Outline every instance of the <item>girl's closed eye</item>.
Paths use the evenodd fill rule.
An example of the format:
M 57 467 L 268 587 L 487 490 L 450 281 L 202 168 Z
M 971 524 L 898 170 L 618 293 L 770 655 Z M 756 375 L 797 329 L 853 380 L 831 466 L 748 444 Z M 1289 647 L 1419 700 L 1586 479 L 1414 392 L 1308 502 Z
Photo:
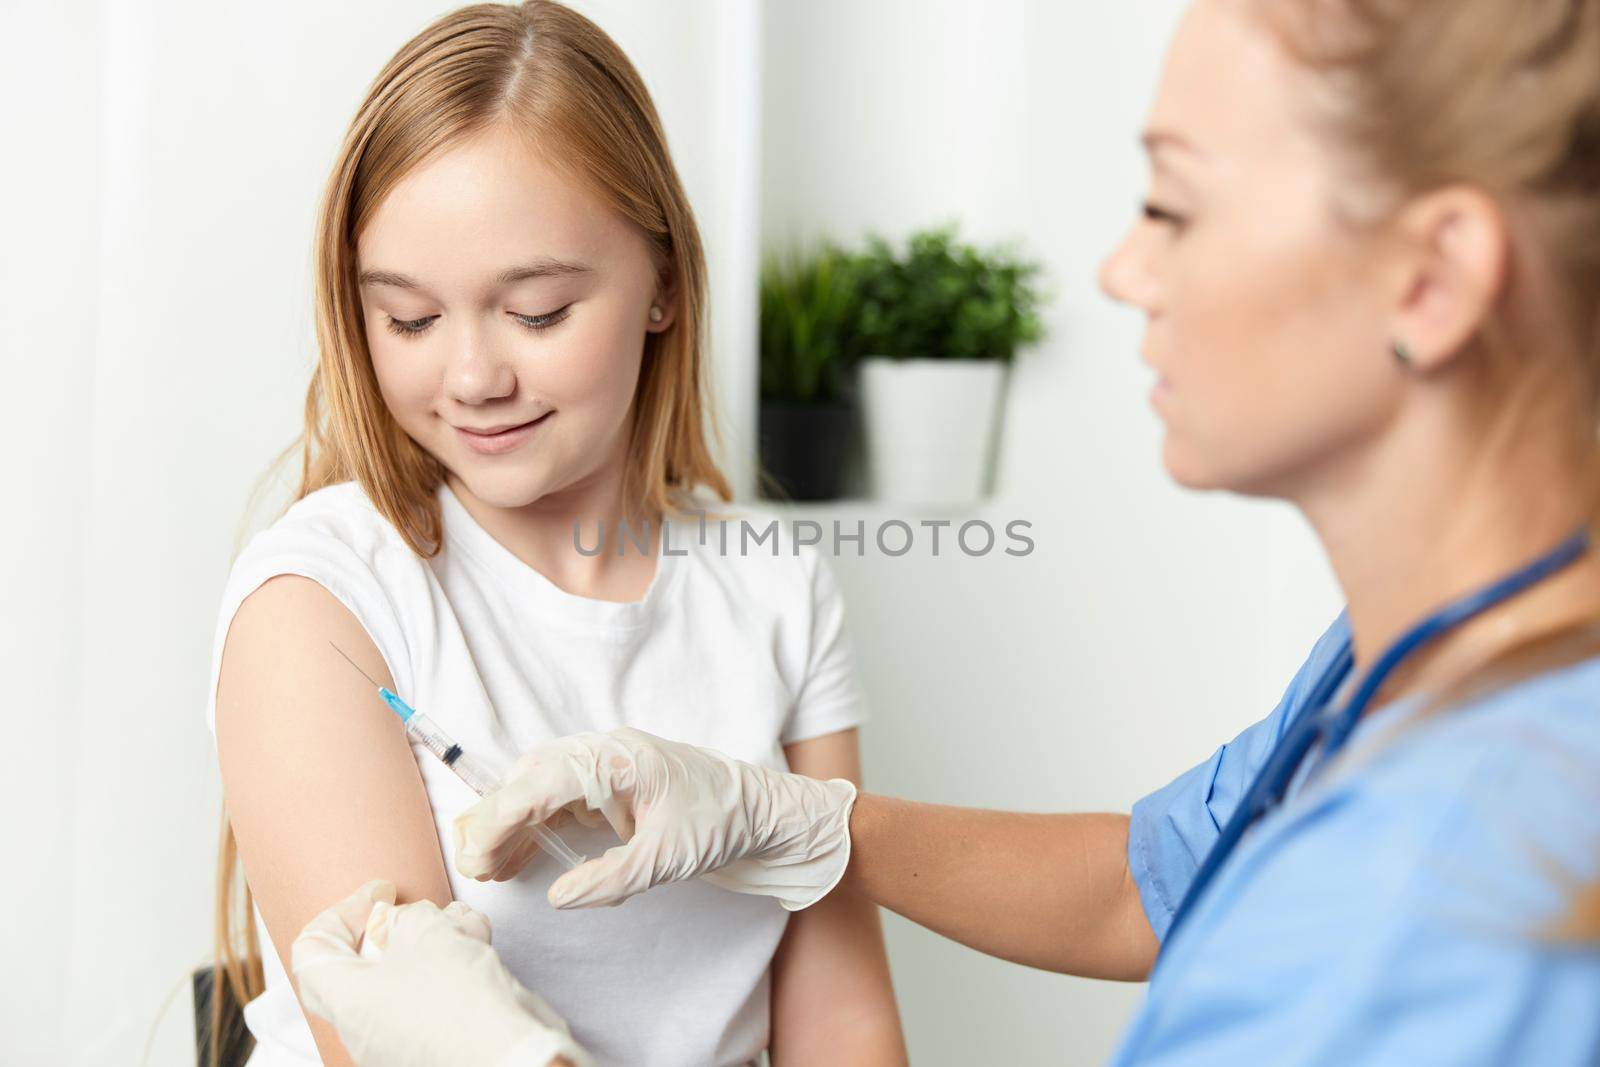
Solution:
M 415 336 L 425 332 L 438 317 L 434 315 L 412 320 L 401 320 L 385 314 L 386 325 L 390 332 L 403 336 Z
M 527 328 L 537 330 L 549 329 L 563 321 L 569 316 L 571 305 L 569 304 L 547 313 L 531 315 L 507 311 L 508 315 Z M 386 326 L 391 332 L 404 337 L 415 337 L 427 331 L 440 316 L 435 315 L 409 320 L 398 319 L 386 314 Z
M 550 312 L 536 315 L 526 315 L 514 312 L 509 312 L 513 317 L 524 325 L 537 330 L 550 328 L 565 320 L 570 315 L 571 303 Z

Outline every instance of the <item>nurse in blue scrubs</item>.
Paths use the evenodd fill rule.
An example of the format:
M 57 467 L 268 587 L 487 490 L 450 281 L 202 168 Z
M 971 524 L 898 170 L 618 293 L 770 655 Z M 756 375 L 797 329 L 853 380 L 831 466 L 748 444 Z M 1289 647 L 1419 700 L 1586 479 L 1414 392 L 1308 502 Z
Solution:
M 1600 554 L 1590 545 L 1600 486 L 1600 312 L 1600 0 L 1394 0 L 1197 0 L 1175 39 L 1145 134 L 1153 178 L 1144 212 L 1102 271 L 1107 293 L 1144 313 L 1167 471 L 1184 486 L 1291 500 L 1319 535 L 1347 601 L 1271 714 L 1124 814 L 1011 814 L 905 802 L 739 763 L 719 754 L 627 730 L 562 739 L 531 752 L 504 786 L 458 823 L 455 864 L 470 876 L 507 878 L 534 853 L 526 826 L 578 807 L 605 814 L 629 842 L 556 881 L 550 899 L 561 908 L 617 903 L 654 885 L 699 875 L 800 909 L 857 893 L 982 952 L 1065 973 L 1151 982 L 1116 1064 L 1597 1064 L 1600 1048 Z

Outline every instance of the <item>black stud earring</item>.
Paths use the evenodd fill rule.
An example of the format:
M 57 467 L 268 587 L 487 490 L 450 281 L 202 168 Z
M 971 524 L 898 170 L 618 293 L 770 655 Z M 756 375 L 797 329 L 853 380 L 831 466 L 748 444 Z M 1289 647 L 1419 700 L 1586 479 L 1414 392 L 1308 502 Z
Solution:
M 1394 357 L 1400 366 L 1408 370 L 1414 366 L 1414 359 L 1408 347 L 1401 340 L 1393 340 L 1391 344 L 1391 350 Z

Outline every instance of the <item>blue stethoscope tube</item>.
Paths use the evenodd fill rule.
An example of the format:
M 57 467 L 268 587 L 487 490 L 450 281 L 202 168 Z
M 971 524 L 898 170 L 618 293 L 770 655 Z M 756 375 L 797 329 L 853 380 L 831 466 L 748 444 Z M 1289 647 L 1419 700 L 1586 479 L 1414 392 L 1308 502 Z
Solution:
M 1406 657 L 1428 642 L 1545 579 L 1581 557 L 1590 548 L 1587 523 L 1554 548 L 1510 574 L 1443 607 L 1410 629 L 1383 653 L 1361 681 L 1344 710 L 1336 712 L 1329 705 L 1353 665 L 1353 653 L 1348 643 L 1318 682 L 1302 712 L 1282 737 L 1205 857 L 1168 928 L 1163 947 L 1170 945 L 1176 932 L 1252 823 L 1281 802 L 1297 769 L 1319 737 L 1325 742 L 1317 766 L 1322 766 L 1342 747 L 1385 680 Z

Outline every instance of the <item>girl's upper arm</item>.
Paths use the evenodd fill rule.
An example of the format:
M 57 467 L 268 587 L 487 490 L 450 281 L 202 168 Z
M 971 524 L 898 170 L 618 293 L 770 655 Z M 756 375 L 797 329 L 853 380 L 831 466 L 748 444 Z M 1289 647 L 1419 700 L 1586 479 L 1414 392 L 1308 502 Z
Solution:
M 823 900 L 792 916 L 773 963 L 772 1054 L 775 1063 L 904 1064 L 906 1053 L 877 907 L 854 890 L 847 879 Z M 857 730 L 850 729 L 786 745 L 785 750 L 791 771 L 817 778 L 844 778 L 861 785 L 861 768 Z
M 306 576 L 282 575 L 266 581 L 241 603 L 229 627 L 220 664 L 216 697 L 216 737 L 226 803 L 249 885 L 280 959 L 288 969 L 292 941 L 308 919 L 373 877 L 394 881 L 400 901 L 430 899 L 442 906 L 450 900 L 450 889 L 434 823 L 417 764 L 401 727 L 370 685 L 330 645 L 330 641 L 384 685 L 394 686 L 386 663 L 358 619 L 327 589 Z M 325 1064 L 349 1062 L 329 1025 L 307 1014 Z

